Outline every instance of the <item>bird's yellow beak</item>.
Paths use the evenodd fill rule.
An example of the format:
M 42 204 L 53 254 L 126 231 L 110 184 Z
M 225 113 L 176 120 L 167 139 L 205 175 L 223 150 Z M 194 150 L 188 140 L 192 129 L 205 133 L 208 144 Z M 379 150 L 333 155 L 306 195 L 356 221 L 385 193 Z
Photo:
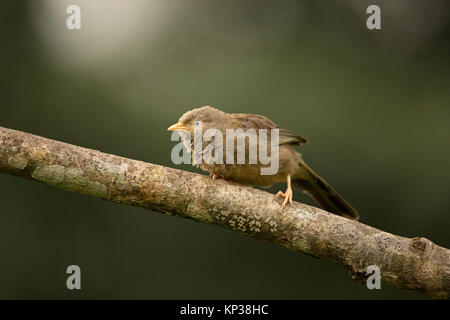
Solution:
M 188 130 L 188 128 L 184 126 L 180 123 L 177 123 L 173 125 L 168 128 L 167 130 L 170 131 L 184 130 Z

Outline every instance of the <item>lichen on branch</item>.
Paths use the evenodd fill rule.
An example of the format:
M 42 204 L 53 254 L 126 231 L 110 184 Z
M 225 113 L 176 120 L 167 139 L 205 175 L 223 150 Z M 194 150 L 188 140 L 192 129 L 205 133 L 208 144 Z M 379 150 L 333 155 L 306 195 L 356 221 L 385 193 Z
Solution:
M 206 176 L 125 158 L 52 140 L 22 132 L 0 127 L 0 172 L 42 182 L 63 189 L 120 203 L 136 206 L 171 215 L 175 215 L 221 226 L 304 253 L 329 260 L 349 269 L 354 279 L 363 282 L 367 279 L 366 270 L 371 264 L 380 267 L 383 281 L 388 284 L 421 292 L 430 298 L 448 299 L 450 295 L 450 250 L 439 246 L 424 238 L 408 238 L 397 236 L 298 202 L 282 210 L 278 199 L 267 192 L 221 180 L 214 181 Z

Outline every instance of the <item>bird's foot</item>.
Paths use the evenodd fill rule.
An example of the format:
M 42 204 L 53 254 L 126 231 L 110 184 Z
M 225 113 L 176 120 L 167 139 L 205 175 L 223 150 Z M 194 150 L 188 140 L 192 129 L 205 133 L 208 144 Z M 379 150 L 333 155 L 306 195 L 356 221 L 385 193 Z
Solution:
M 215 174 L 210 175 L 212 176 L 213 181 L 214 181 L 218 179 L 223 179 L 223 177 L 219 175 Z
M 293 199 L 292 201 L 293 196 L 293 192 L 291 188 L 289 186 L 286 190 L 286 192 L 284 193 L 280 191 L 276 194 L 276 197 L 280 197 L 285 199 L 284 200 L 281 206 L 282 210 L 283 209 L 287 206 L 288 203 L 292 205 L 293 203 Z

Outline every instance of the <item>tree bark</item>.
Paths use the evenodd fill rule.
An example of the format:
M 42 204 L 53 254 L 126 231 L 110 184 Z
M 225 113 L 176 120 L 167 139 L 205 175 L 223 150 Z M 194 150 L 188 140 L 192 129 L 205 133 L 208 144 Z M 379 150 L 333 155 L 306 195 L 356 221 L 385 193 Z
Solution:
M 222 180 L 214 181 L 206 176 L 125 158 L 52 140 L 22 132 L 0 127 L 0 172 L 46 183 L 63 189 L 120 203 L 136 206 L 170 215 L 175 215 L 221 226 L 304 253 L 329 260 L 349 269 L 354 279 L 364 283 L 370 275 L 365 274 L 369 265 L 379 266 L 383 283 L 422 292 L 429 298 L 449 299 L 450 293 L 450 250 L 439 246 L 424 238 L 408 238 L 397 236 L 298 202 L 281 211 L 280 200 L 270 193 Z

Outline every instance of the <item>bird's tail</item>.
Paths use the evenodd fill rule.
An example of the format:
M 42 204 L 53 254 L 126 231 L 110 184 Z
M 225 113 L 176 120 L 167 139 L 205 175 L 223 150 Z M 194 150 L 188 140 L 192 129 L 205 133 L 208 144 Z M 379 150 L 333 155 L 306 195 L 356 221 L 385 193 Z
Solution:
M 357 220 L 359 219 L 359 215 L 357 211 L 344 199 L 323 179 L 304 163 L 301 163 L 302 168 L 306 169 L 304 177 L 300 179 L 293 179 L 292 183 L 294 188 L 299 187 L 302 191 L 308 195 L 319 204 L 320 204 L 323 209 L 330 212 L 350 219 Z

